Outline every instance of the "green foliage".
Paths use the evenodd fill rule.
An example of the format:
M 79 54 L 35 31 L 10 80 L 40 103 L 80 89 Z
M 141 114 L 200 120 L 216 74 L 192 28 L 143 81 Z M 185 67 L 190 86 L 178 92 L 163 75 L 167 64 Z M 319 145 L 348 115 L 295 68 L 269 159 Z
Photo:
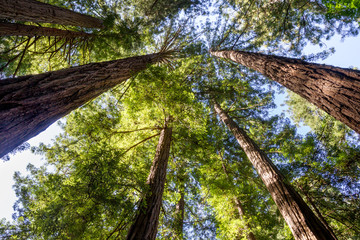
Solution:
M 5 239 L 124 239 L 138 209 L 138 202 L 147 190 L 146 181 L 155 152 L 158 136 L 166 117 L 173 116 L 173 136 L 158 235 L 158 239 L 244 239 L 251 232 L 259 239 L 294 239 L 259 177 L 232 136 L 219 122 L 212 109 L 211 99 L 216 100 L 276 164 L 314 210 L 318 209 L 341 239 L 359 237 L 359 160 L 360 152 L 355 133 L 295 95 L 290 95 L 289 105 L 293 120 L 298 124 L 303 123 L 311 127 L 312 132 L 304 137 L 297 134 L 296 129 L 284 115 L 275 116 L 270 112 L 275 108 L 274 99 L 278 86 L 257 73 L 244 68 L 209 58 L 208 47 L 237 48 L 244 50 L 276 52 L 282 54 L 299 55 L 306 44 L 319 44 L 338 32 L 344 36 L 357 34 L 359 28 L 353 24 L 358 16 L 357 3 L 353 1 L 328 2 L 290 1 L 224 1 L 204 2 L 196 0 L 156 1 L 133 0 L 119 1 L 56 1 L 48 0 L 49 3 L 102 18 L 106 28 L 99 30 L 60 26 L 56 28 L 90 32 L 91 37 L 84 39 L 73 39 L 6 37 L 0 39 L 2 76 L 34 74 L 92 62 L 104 61 L 158 51 L 164 41 L 174 35 L 180 58 L 162 66 L 153 66 L 68 115 L 65 123 L 61 123 L 63 130 L 51 146 L 41 145 L 33 150 L 45 158 L 44 167 L 28 166 L 29 176 L 15 175 L 15 189 L 19 199 L 15 205 L 14 223 L 1 221 L 0 236 Z M 184 220 L 177 211 L 181 196 L 185 196 Z M 240 214 L 237 201 L 241 203 L 244 213 Z M 326 57 L 330 51 L 318 54 Z

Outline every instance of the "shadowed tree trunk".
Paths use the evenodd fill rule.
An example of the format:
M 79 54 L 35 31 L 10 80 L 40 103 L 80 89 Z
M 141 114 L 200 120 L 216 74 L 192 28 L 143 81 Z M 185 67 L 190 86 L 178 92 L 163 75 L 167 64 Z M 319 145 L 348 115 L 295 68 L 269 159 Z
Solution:
M 240 201 L 237 197 L 234 197 L 234 199 L 235 205 L 239 214 L 239 216 L 242 220 L 245 215 L 245 213 L 242 205 Z M 250 227 L 249 224 L 246 224 L 246 229 L 247 231 L 246 236 L 248 240 L 256 240 L 255 236 L 251 230 L 250 231 Z
M 335 235 L 331 228 L 319 210 L 314 202 L 311 197 L 306 190 L 304 190 L 302 186 L 298 185 L 297 185 L 300 189 L 301 193 L 304 195 L 306 199 L 312 207 L 320 220 L 321 220 L 324 225 L 324 226 L 328 229 L 329 233 L 330 231 L 335 238 Z
M 0 80 L 0 157 L 1 157 L 19 145 L 43 131 L 54 122 L 65 115 L 108 90 L 123 82 L 138 72 L 145 69 L 151 64 L 162 60 L 162 56 L 167 53 L 157 53 L 148 55 L 133 57 L 117 60 L 89 64 L 51 72 L 35 75 L 22 76 L 20 77 Z
M 82 14 L 66 9 L 48 4 L 40 2 L 33 0 L 0 0 L 0 18 L 2 18 L 20 21 L 25 21 L 43 23 L 51 23 L 63 25 L 70 25 L 83 27 L 96 28 L 103 28 L 102 20 L 86 15 Z
M 318 64 L 310 63 L 296 59 L 253 53 L 238 51 L 211 51 L 211 55 L 231 60 L 261 73 L 303 97 L 332 116 L 336 119 L 344 123 L 360 134 L 360 71 Z
M 164 128 L 161 132 L 156 151 L 156 154 L 147 180 L 148 190 L 143 198 L 141 199 L 136 219 L 130 228 L 127 237 L 128 240 L 155 240 L 157 232 L 160 210 L 162 203 L 162 199 L 166 177 L 166 173 L 169 155 L 172 132 L 172 128 L 168 126 L 172 120 L 170 116 L 165 122 Z
M 221 109 L 220 105 L 215 102 L 214 107 L 215 111 L 233 134 L 256 170 L 270 193 L 280 212 L 289 226 L 296 240 L 331 240 L 336 239 L 327 229 L 306 204 L 301 197 L 290 185 L 286 183 L 283 176 L 269 158 L 265 155 L 251 138 L 247 135 L 243 129 L 239 128 L 237 124 Z
M 31 37 L 36 36 L 57 36 L 70 38 L 83 37 L 89 37 L 92 35 L 84 32 L 78 32 L 74 31 L 64 30 L 53 28 L 35 26 L 29 25 L 10 23 L 0 23 L 0 36 L 27 36 Z

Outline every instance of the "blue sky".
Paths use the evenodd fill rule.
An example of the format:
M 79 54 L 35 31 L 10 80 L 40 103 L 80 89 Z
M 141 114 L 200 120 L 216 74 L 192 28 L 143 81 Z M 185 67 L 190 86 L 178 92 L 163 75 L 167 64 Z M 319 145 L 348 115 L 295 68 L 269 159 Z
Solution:
M 16 200 L 15 192 L 12 188 L 13 183 L 14 185 L 13 176 L 15 171 L 19 171 L 26 174 L 26 166 L 31 163 L 37 166 L 42 165 L 43 161 L 41 161 L 42 156 L 32 154 L 29 150 L 16 154 L 15 156 L 11 156 L 11 160 L 6 162 L 0 162 L 0 190 L 1 194 L 0 201 L 0 219 L 6 217 L 9 221 L 13 212 L 13 205 Z M 343 41 L 336 35 L 332 40 L 327 43 L 327 47 L 335 47 L 336 52 L 328 58 L 323 61 L 318 61 L 321 63 L 337 66 L 348 68 L 349 67 L 356 67 L 360 70 L 360 37 L 351 37 L 347 38 Z M 60 129 L 56 123 L 51 126 L 48 129 L 32 139 L 28 141 L 31 146 L 36 146 L 41 142 L 47 144 L 51 143 L 52 139 L 59 133 Z M 306 47 L 306 53 L 310 53 L 319 49 L 315 47 Z M 283 99 L 279 98 L 278 100 L 280 105 Z

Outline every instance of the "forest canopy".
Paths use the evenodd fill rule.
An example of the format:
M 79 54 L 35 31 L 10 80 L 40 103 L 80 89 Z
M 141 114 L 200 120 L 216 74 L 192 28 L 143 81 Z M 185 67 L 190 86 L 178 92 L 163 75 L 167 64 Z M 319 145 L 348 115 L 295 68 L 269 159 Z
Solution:
M 18 199 L 14 205 L 13 221 L 1 219 L 0 234 L 2 239 L 282 239 L 332 239 L 351 240 L 360 239 L 360 71 L 318 64 L 314 61 L 326 58 L 337 50 L 326 46 L 325 42 L 338 34 L 343 38 L 359 35 L 360 1 L 296 0 L 153 0 L 94 1 L 86 0 L 19 0 L 16 7 L 10 0 L 0 0 L 0 115 L 3 120 L 0 124 L 0 158 L 11 162 L 11 154 L 29 148 L 27 141 L 58 120 L 62 130 L 50 145 L 31 146 L 31 152 L 44 156 L 44 164 L 38 167 L 29 163 L 27 175 L 16 172 L 14 188 Z M 288 93 L 286 103 L 289 112 L 274 114 L 277 107 L 276 95 Z M 309 45 L 318 46 L 321 51 L 305 55 L 304 48 Z M 311 130 L 306 133 L 298 130 L 304 124 Z

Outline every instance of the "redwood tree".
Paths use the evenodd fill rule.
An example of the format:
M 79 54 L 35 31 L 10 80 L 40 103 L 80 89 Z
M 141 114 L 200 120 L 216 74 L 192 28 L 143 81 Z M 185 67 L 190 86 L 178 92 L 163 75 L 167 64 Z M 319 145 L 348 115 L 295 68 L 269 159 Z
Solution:
M 162 199 L 166 177 L 166 173 L 168 162 L 172 132 L 172 128 L 169 125 L 172 118 L 168 118 L 165 122 L 164 129 L 161 131 L 156 151 L 155 157 L 148 176 L 147 183 L 149 187 L 145 195 L 141 200 L 136 218 L 129 230 L 127 237 L 128 240 L 133 239 L 154 240 L 156 237 L 160 211 L 162 203 Z
M 48 4 L 33 0 L 0 0 L 0 18 L 4 18 L 9 19 L 20 21 L 26 21 L 44 23 L 51 23 L 65 25 L 69 25 L 85 27 L 94 28 L 103 28 L 102 20 L 86 15 L 82 14 L 66 9 Z
M 212 55 L 234 61 L 259 72 L 283 85 L 287 88 L 303 97 L 335 118 L 347 125 L 358 133 L 360 133 L 360 71 L 319 64 L 310 63 L 297 59 L 268 55 L 257 53 L 252 53 L 240 51 L 211 51 Z
M 102 93 L 123 82 L 138 72 L 147 68 L 148 65 L 162 60 L 163 53 L 151 54 L 110 61 L 89 64 L 36 75 L 30 75 L 0 80 L 0 157 L 4 155 L 25 141 L 35 136 L 47 128 L 51 124 L 71 111 L 79 107 Z
M 65 30 L 63 30 L 55 28 L 41 27 L 37 26 L 20 24 L 12 23 L 0 23 L 0 36 L 27 36 L 31 37 L 36 36 L 57 36 L 70 38 L 81 37 L 88 37 L 92 35 L 84 32 L 80 32 Z
M 306 204 L 301 197 L 285 180 L 283 176 L 271 161 L 260 149 L 257 145 L 246 133 L 246 132 L 237 125 L 220 106 L 216 101 L 214 104 L 214 109 L 220 118 L 234 135 L 241 147 L 256 170 L 270 193 L 280 212 L 289 226 L 296 240 L 312 240 L 316 239 L 326 240 L 337 239 L 323 224 Z

